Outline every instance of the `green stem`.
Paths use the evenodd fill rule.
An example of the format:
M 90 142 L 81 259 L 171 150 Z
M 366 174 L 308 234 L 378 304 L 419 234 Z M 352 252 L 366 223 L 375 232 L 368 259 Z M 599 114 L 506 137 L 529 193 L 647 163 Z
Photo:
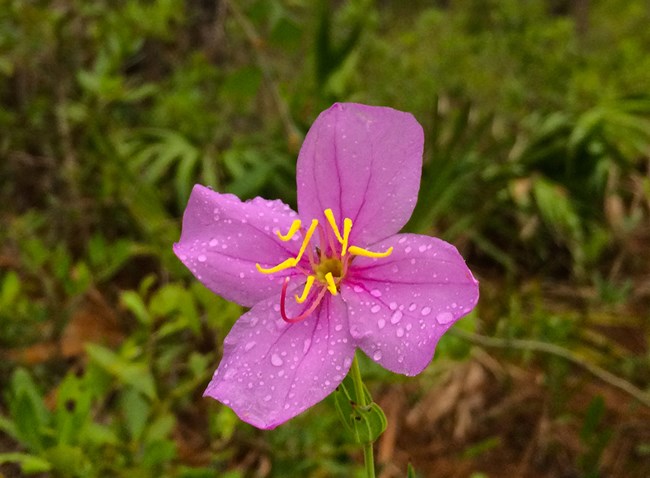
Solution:
M 355 355 L 351 367 L 351 373 L 354 384 L 357 405 L 361 407 L 366 407 L 368 405 L 364 391 L 364 387 L 356 354 Z M 372 442 L 371 442 L 364 445 L 363 452 L 364 450 L 364 460 L 367 478 L 375 478 L 373 446 Z

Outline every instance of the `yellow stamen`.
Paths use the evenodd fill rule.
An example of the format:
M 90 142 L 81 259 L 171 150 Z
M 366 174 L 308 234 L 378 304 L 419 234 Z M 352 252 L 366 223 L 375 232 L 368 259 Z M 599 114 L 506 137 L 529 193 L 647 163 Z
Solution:
M 327 288 L 330 292 L 333 295 L 337 295 L 338 293 L 336 285 L 333 278 L 333 274 L 329 271 L 325 276 L 325 277 L 327 284 Z
M 345 256 L 348 249 L 349 236 L 351 231 L 352 225 L 352 220 L 348 218 L 345 218 L 343 227 L 344 229 L 342 245 L 342 249 L 341 256 Z
M 269 268 L 264 268 L 259 265 L 259 263 L 256 264 L 256 267 L 259 272 L 265 274 L 271 274 L 288 268 L 293 267 L 297 264 L 297 260 L 293 258 L 289 258 L 281 263 L 273 267 Z
M 306 299 L 313 284 L 315 280 L 315 276 L 311 275 L 310 274 L 307 278 L 303 291 L 301 295 L 302 296 L 295 295 L 295 299 L 297 303 L 303 303 Z
M 332 210 L 329 208 L 324 211 L 324 213 L 338 241 L 342 244 L 343 244 L 344 240 L 342 236 L 341 235 L 335 220 L 334 217 Z
M 387 257 L 391 254 L 393 250 L 392 245 L 386 252 L 376 252 L 370 251 L 359 247 L 353 246 L 348 247 L 348 252 L 353 255 L 356 255 L 373 258 L 383 258 Z
M 301 223 L 300 219 L 295 219 L 292 223 L 291 227 L 287 233 L 283 235 L 279 230 L 277 231 L 276 232 L 279 238 L 283 241 L 288 241 L 293 237 L 300 227 Z
M 305 251 L 318 224 L 318 220 L 313 219 L 310 226 L 305 235 L 300 249 L 298 254 L 295 259 L 295 266 L 300 260 Z

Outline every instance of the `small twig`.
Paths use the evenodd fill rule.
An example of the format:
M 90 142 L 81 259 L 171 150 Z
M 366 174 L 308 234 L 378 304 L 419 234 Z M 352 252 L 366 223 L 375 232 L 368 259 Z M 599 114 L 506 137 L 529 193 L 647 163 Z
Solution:
M 485 336 L 464 331 L 457 329 L 452 329 L 452 334 L 475 344 L 488 347 L 505 348 L 542 352 L 560 357 L 583 368 L 590 373 L 608 384 L 625 392 L 646 406 L 650 408 L 650 394 L 638 388 L 629 382 L 617 376 L 598 366 L 586 361 L 576 354 L 562 347 L 553 344 L 531 340 L 515 339 L 504 339 Z
M 258 66 L 262 73 L 269 88 L 283 125 L 289 146 L 293 150 L 297 150 L 300 144 L 301 135 L 290 114 L 288 106 L 282 98 L 271 68 L 263 52 L 264 42 L 260 35 L 256 31 L 254 26 L 241 11 L 234 1 L 223 0 L 225 5 L 232 13 L 235 19 L 241 27 L 248 41 L 253 48 Z

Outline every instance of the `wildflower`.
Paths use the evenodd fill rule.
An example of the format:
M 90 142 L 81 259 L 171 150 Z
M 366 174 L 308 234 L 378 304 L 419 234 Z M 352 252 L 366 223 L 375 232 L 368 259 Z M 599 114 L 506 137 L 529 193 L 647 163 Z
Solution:
M 272 429 L 323 399 L 337 387 L 348 372 L 357 347 L 388 370 L 407 375 L 419 374 L 431 360 L 438 340 L 456 320 L 468 313 L 478 301 L 478 284 L 455 248 L 442 240 L 422 235 L 396 233 L 405 225 L 415 206 L 420 180 L 423 143 L 423 130 L 412 115 L 394 109 L 351 104 L 336 104 L 319 115 L 306 137 L 297 162 L 298 214 L 281 202 L 257 198 L 244 202 L 229 194 L 221 194 L 199 185 L 194 188 L 184 215 L 181 239 L 174 247 L 175 253 L 203 284 L 224 298 L 252 308 L 237 321 L 225 339 L 223 358 L 204 394 L 230 406 L 242 420 L 260 428 Z

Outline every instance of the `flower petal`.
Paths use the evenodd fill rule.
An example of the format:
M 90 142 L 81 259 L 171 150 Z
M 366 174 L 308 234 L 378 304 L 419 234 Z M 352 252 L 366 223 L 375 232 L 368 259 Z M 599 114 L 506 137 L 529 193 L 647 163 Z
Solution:
M 270 201 L 258 198 L 243 202 L 232 194 L 221 194 L 197 184 L 193 190 L 184 214 L 181 238 L 174 246 L 174 251 L 179 258 L 203 284 L 218 295 L 248 307 L 279 292 L 284 276 L 294 274 L 296 270 L 288 270 L 269 275 L 260 273 L 256 268 L 256 262 L 265 267 L 274 266 L 296 254 L 300 246 L 299 237 L 283 243 L 274 232 L 278 230 L 286 234 L 297 214 L 280 201 Z
M 324 222 L 323 211 L 331 207 L 341 231 L 344 218 L 348 217 L 354 222 L 349 243 L 362 246 L 385 238 L 399 231 L 409 219 L 415 205 L 419 188 L 422 162 L 423 142 L 423 130 L 412 115 L 386 107 L 376 107 L 350 103 L 334 105 L 319 115 L 307 134 L 299 155 L 297 166 L 297 189 L 299 215 L 306 220 L 314 218 Z
M 372 246 L 372 250 L 385 250 L 392 246 L 394 250 L 388 258 L 376 259 L 357 257 L 349 273 L 349 277 L 341 291 L 343 299 L 348 306 L 351 333 L 360 348 L 370 357 L 391 371 L 408 375 L 414 375 L 422 371 L 432 359 L 436 345 L 441 336 L 460 318 L 470 312 L 478 300 L 478 284 L 455 247 L 441 240 L 432 237 L 412 234 L 400 234 Z
M 301 323 L 289 324 L 281 320 L 279 312 L 279 298 L 268 299 L 258 304 L 238 320 L 224 341 L 224 356 L 204 395 L 218 400 L 232 408 L 241 419 L 259 428 L 271 429 L 297 415 L 326 397 L 338 386 L 348 372 L 354 353 L 354 346 L 348 330 L 345 306 L 339 297 L 327 296 L 316 311 Z M 289 300 L 288 311 L 293 316 L 299 315 L 305 307 Z

